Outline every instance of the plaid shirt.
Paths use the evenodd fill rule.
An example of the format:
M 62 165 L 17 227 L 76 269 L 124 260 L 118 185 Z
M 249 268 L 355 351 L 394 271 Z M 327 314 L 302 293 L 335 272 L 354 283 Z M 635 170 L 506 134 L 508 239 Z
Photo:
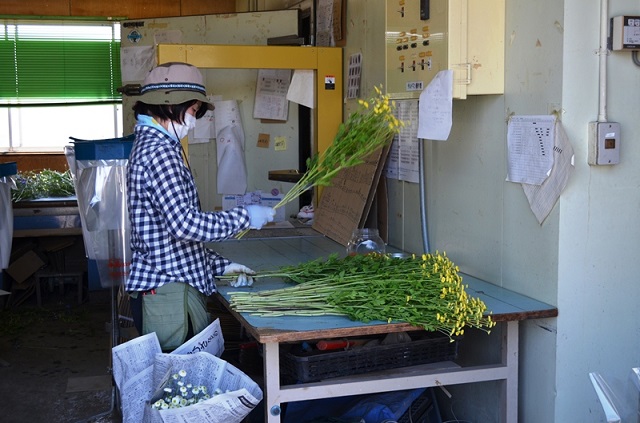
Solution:
M 162 128 L 144 124 L 150 120 L 146 117 L 138 122 L 135 129 L 136 139 L 129 159 L 127 171 L 127 201 L 131 230 L 132 258 L 130 272 L 126 285 L 127 291 L 147 291 L 171 282 L 187 282 L 206 295 L 215 292 L 215 275 L 221 275 L 230 261 L 207 248 L 204 243 L 226 239 L 249 226 L 249 215 L 245 208 L 239 207 L 223 212 L 201 212 L 198 194 L 192 174 L 183 159 L 180 143 L 165 133 Z

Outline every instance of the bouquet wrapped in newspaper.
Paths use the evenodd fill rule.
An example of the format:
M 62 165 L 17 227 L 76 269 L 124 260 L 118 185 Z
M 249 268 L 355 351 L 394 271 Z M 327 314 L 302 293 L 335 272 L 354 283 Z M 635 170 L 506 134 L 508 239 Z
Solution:
M 261 389 L 253 380 L 236 367 L 219 358 L 225 348 L 218 319 L 203 331 L 169 354 L 161 352 L 160 345 L 155 333 L 148 334 L 112 348 L 114 378 L 120 393 L 122 407 L 123 423 L 135 422 L 168 423 L 178 422 L 191 423 L 239 423 L 259 404 L 263 396 Z

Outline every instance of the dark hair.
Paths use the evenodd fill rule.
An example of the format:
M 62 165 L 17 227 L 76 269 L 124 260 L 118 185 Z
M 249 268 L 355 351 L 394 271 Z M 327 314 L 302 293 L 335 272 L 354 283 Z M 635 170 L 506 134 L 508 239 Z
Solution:
M 136 102 L 132 109 L 135 113 L 136 120 L 139 114 L 148 115 L 165 120 L 172 120 L 180 123 L 184 123 L 184 117 L 187 110 L 195 104 L 199 100 L 191 100 L 180 104 L 170 105 L 163 105 L 147 104 L 140 101 Z M 195 117 L 198 119 L 202 117 L 206 113 L 207 109 L 204 104 L 203 104 L 196 113 Z

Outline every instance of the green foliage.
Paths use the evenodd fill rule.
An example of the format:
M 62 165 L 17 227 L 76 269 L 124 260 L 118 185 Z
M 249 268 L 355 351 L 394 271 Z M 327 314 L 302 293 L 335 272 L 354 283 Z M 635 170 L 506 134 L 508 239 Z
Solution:
M 346 121 L 340 125 L 332 144 L 323 152 L 307 160 L 307 170 L 303 176 L 274 208 L 280 207 L 297 198 L 306 191 L 315 186 L 329 186 L 336 174 L 343 169 L 362 164 L 369 155 L 392 142 L 394 135 L 398 133 L 404 124 L 394 116 L 395 104 L 388 96 L 383 94 L 381 88 L 375 87 L 375 95 L 367 101 L 359 100 L 360 108 L 349 116 Z
M 362 322 L 379 321 L 394 322 L 405 322 L 432 331 L 440 331 L 452 337 L 463 335 L 465 325 L 488 331 L 494 324 L 482 300 L 468 296 L 457 267 L 445 255 L 437 253 L 401 258 L 378 254 L 357 255 L 340 258 L 336 255 L 293 266 L 283 267 L 276 271 L 260 273 L 254 277 L 278 277 L 293 281 L 295 285 L 281 289 L 252 292 L 232 292 L 230 301 L 231 307 L 239 312 L 273 316 L 293 315 L 300 316 L 343 315 Z
M 31 171 L 18 173 L 15 178 L 17 189 L 11 192 L 13 202 L 43 198 L 56 197 L 66 197 L 75 195 L 75 189 L 70 171 L 61 172 L 46 169 L 39 172 Z

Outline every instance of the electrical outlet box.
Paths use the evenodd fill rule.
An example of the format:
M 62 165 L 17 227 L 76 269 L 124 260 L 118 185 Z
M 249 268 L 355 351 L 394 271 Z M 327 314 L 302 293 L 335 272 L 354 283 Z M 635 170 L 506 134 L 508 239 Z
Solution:
M 593 165 L 611 165 L 618 164 L 620 160 L 620 124 L 613 122 L 589 122 L 588 149 L 588 164 Z
M 611 18 L 610 23 L 609 45 L 609 49 L 614 50 L 636 50 L 640 49 L 640 16 L 618 16 Z

